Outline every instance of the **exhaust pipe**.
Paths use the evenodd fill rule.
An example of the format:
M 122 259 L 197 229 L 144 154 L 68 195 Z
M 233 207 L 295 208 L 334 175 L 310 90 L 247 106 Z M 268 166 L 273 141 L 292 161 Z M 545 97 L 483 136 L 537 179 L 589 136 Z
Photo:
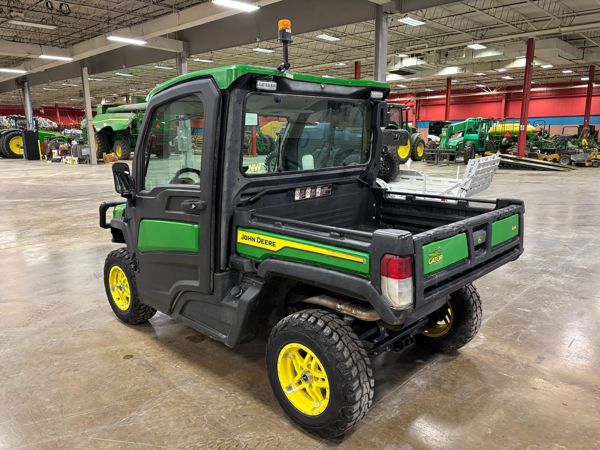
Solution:
M 367 309 L 349 302 L 345 302 L 325 295 L 320 295 L 302 299 L 301 302 L 302 302 L 326 307 L 346 315 L 351 316 L 364 321 L 377 321 L 381 319 L 378 313 L 373 309 Z

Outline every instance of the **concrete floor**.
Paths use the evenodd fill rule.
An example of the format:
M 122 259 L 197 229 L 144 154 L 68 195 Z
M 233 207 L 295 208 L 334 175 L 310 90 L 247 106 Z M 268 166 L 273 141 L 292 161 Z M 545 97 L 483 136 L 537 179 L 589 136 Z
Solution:
M 208 339 L 164 315 L 157 315 L 147 326 L 129 327 L 117 321 L 108 305 L 102 283 L 103 258 L 114 247 L 108 233 L 97 226 L 97 208 L 100 201 L 114 198 L 110 167 L 71 166 L 0 159 L 0 448 L 46 449 L 89 448 L 244 448 L 311 449 L 315 448 L 488 449 L 600 449 L 600 195 L 600 169 L 581 169 L 571 173 L 500 172 L 484 197 L 509 196 L 526 200 L 526 252 L 520 260 L 496 271 L 476 283 L 484 302 L 484 323 L 478 337 L 455 357 L 431 356 L 410 350 L 401 355 L 390 353 L 376 359 L 376 399 L 368 416 L 345 439 L 326 443 L 296 428 L 285 416 L 273 397 L 265 372 L 263 339 L 232 350 Z M 435 173 L 454 173 L 453 166 L 435 169 Z

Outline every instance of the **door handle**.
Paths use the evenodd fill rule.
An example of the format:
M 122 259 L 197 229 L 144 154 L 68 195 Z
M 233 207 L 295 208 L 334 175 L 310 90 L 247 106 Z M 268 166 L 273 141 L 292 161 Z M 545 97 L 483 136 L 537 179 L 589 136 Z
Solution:
M 196 214 L 200 213 L 202 211 L 206 210 L 206 202 L 201 200 L 184 200 L 181 204 L 183 210 L 189 213 Z

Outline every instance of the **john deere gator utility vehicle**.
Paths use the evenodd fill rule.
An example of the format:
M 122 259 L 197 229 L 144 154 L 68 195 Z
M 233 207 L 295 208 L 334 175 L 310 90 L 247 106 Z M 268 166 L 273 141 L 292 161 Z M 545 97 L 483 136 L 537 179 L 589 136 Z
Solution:
M 16 159 L 23 158 L 24 152 L 24 148 L 23 131 L 27 129 L 27 121 L 25 116 L 12 115 L 14 116 L 5 116 L 2 121 L 2 128 L 0 128 L 0 155 L 6 158 Z M 41 142 L 57 139 L 61 139 L 70 143 L 71 139 L 63 134 L 48 130 L 40 129 L 39 126 L 41 120 L 34 118 L 34 126 L 38 133 L 38 140 Z
M 147 322 L 158 310 L 182 320 L 191 327 L 232 347 L 270 329 L 266 353 L 267 371 L 275 397 L 292 420 L 309 431 L 325 437 L 338 437 L 364 417 L 373 401 L 374 380 L 371 357 L 388 350 L 400 350 L 412 343 L 437 351 L 454 352 L 475 337 L 482 320 L 481 301 L 472 281 L 520 256 L 523 250 L 523 203 L 517 200 L 466 200 L 384 191 L 376 183 L 382 146 L 405 145 L 409 137 L 407 131 L 386 129 L 388 84 L 372 81 L 321 77 L 289 72 L 286 56 L 278 69 L 237 65 L 184 74 L 160 85 L 151 92 L 131 168 L 125 162 L 112 165 L 116 189 L 126 200 L 100 205 L 100 226 L 111 230 L 113 242 L 126 244 L 108 255 L 103 271 L 107 300 L 118 318 L 129 325 Z M 285 122 L 275 164 L 270 166 L 244 148 L 245 126 L 269 120 Z M 290 37 L 290 22 L 279 21 L 279 35 L 286 51 Z M 326 124 L 318 137 L 312 129 L 316 124 Z M 169 139 L 156 139 L 159 126 Z M 359 134 L 361 140 L 347 139 L 345 133 Z M 164 147 L 170 143 L 169 151 L 157 151 L 156 146 Z M 112 207 L 112 220 L 105 217 Z
M 462 158 L 465 164 L 476 155 L 494 151 L 494 145 L 489 136 L 489 130 L 493 123 L 491 119 L 479 117 L 477 118 L 469 118 L 463 121 L 451 124 L 443 128 L 441 134 L 439 147 L 433 148 L 427 150 L 428 156 L 433 156 L 439 152 L 447 153 L 454 158 Z

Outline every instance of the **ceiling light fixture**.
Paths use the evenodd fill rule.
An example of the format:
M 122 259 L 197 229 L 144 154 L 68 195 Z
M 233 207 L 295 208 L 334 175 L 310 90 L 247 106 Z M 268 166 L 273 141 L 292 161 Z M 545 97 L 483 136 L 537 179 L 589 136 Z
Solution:
M 0 68 L 0 72 L 3 73 L 8 73 L 23 74 L 27 73 L 27 71 L 22 69 L 4 68 Z
M 254 52 L 263 53 L 273 53 L 276 52 L 272 49 L 264 48 L 260 47 L 256 47 L 252 49 Z
M 542 63 L 541 68 L 546 69 L 552 68 L 554 66 L 551 64 L 543 64 Z
M 505 80 L 512 80 L 513 78 L 512 76 L 507 75 L 500 77 Z
M 404 58 L 409 56 L 408 54 L 403 53 L 396 55 L 401 58 Z
M 341 66 L 347 66 L 347 64 L 343 62 L 338 62 L 334 64 L 337 66 L 343 67 Z
M 484 88 L 487 86 L 484 84 L 476 84 L 475 86 L 479 88 Z
M 73 87 L 79 87 L 79 85 L 72 83 L 62 83 L 62 86 Z
M 134 75 L 130 73 L 120 72 L 115 72 L 115 75 L 126 77 L 133 77 Z
M 66 61 L 73 61 L 73 58 L 71 57 L 66 56 L 52 55 L 43 54 L 38 56 L 40 57 L 38 58 L 43 59 L 51 60 Z
M 320 34 L 316 36 L 319 39 L 324 40 L 330 42 L 335 42 L 340 40 L 340 38 L 326 34 Z
M 213 60 L 209 59 L 197 58 L 193 58 L 193 61 L 203 63 L 213 63 Z
M 154 65 L 154 68 L 162 70 L 174 70 L 174 68 L 173 67 L 158 65 Z
M 427 92 L 433 92 L 434 90 L 435 89 L 427 88 L 424 90 Z
M 124 43 L 138 46 L 142 46 L 147 44 L 147 41 L 140 39 L 126 37 L 122 36 L 114 35 L 109 35 L 108 37 L 107 35 L 107 40 L 111 40 L 109 41 Z
M 487 48 L 486 46 L 478 43 L 475 43 L 467 45 L 467 47 L 473 50 L 482 50 Z
M 504 68 L 498 68 L 497 70 L 496 68 L 496 72 L 502 73 L 506 71 L 508 69 Z
M 564 74 L 572 74 L 573 72 L 574 71 L 570 69 L 567 69 L 560 71 Z
M 403 89 L 406 88 L 407 88 L 407 86 L 402 84 L 397 84 L 396 86 Z
M 88 77 L 88 80 L 91 81 L 104 81 L 104 79 L 92 77 Z
M 485 73 L 481 72 L 477 72 L 473 74 L 476 76 L 485 76 Z
M 55 25 L 50 25 L 43 23 L 38 23 L 13 19 L 8 21 L 8 23 L 21 26 L 32 27 L 51 30 L 55 29 L 58 27 Z
M 56 91 L 59 89 L 55 88 L 43 87 L 42 89 L 45 91 Z
M 221 6 L 240 10 L 246 12 L 252 12 L 258 10 L 259 6 L 240 1 L 232 0 L 212 0 L 212 3 Z
M 326 75 L 321 76 L 324 78 L 335 78 L 334 76 L 326 74 Z
M 581 77 L 581 81 L 589 81 L 589 77 Z
M 408 16 L 399 19 L 399 23 L 400 22 L 406 25 L 413 26 L 420 26 L 425 24 L 425 22 L 417 19 L 412 18 Z

